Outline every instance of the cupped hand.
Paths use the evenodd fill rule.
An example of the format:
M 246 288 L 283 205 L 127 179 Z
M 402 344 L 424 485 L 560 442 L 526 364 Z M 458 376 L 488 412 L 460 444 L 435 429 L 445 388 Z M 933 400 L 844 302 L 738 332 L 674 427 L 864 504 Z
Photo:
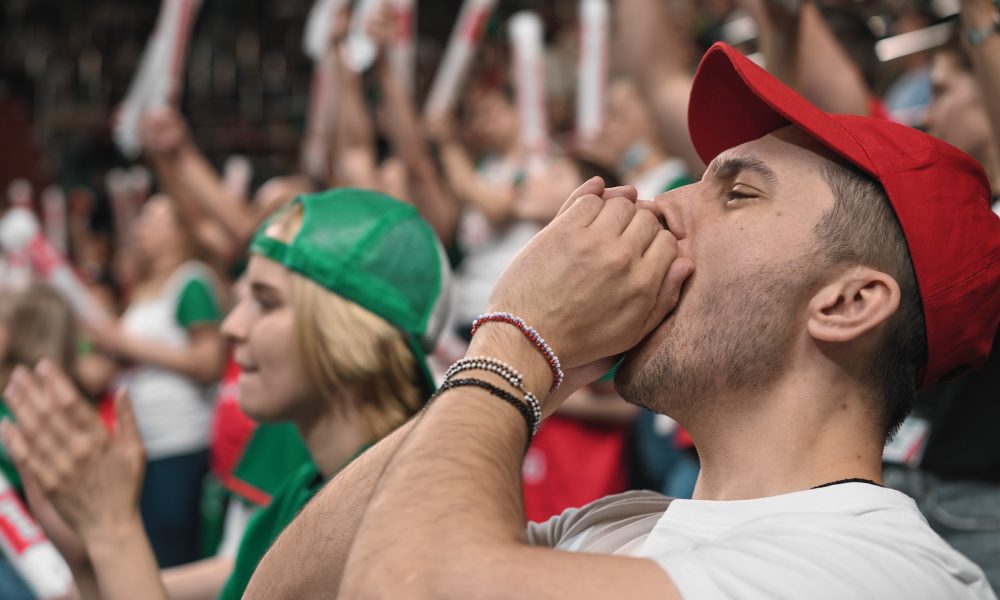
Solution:
M 138 500 L 145 463 L 144 449 L 130 404 L 123 392 L 116 397 L 116 433 L 110 435 L 91 406 L 86 403 L 69 379 L 49 361 L 43 361 L 32 371 L 20 366 L 15 372 L 5 393 L 5 397 L 17 423 L 5 422 L 2 429 L 2 440 L 19 472 L 28 480 L 37 482 L 39 491 L 47 498 L 66 524 L 87 543 L 126 524 L 142 523 L 138 517 Z
M 536 329 L 552 348 L 566 370 L 585 368 L 596 371 L 611 364 L 609 359 L 631 349 L 663 321 L 678 301 L 682 284 L 695 268 L 689 258 L 679 257 L 677 241 L 652 211 L 637 208 L 635 188 L 629 187 L 606 189 L 601 178 L 592 178 L 571 195 L 555 220 L 538 234 L 514 259 L 496 284 L 490 300 L 490 311 L 505 311 L 519 316 Z

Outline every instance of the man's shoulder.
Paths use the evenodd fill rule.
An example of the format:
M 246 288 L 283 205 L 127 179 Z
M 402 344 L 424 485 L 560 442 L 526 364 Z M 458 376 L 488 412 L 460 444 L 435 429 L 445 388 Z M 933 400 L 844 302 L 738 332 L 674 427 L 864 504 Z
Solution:
M 917 597 L 992 598 L 980 569 L 946 543 L 931 529 L 911 499 L 896 491 L 854 484 L 849 488 L 808 491 L 760 501 L 725 503 L 679 502 L 643 548 L 642 555 L 659 563 L 683 593 L 693 596 L 731 597 L 743 588 L 761 586 L 774 598 L 797 597 Z
M 601 498 L 582 507 L 568 509 L 561 514 L 541 523 L 529 523 L 527 529 L 528 542 L 534 545 L 570 550 L 609 554 L 618 553 L 645 538 L 668 507 L 672 498 L 647 490 L 634 490 Z

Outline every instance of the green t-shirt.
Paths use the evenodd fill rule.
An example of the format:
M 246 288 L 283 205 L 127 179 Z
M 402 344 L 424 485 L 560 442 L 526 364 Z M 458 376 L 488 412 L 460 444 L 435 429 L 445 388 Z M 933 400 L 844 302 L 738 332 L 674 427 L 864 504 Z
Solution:
M 219 596 L 219 600 L 237 600 L 241 599 L 257 565 L 276 538 L 292 521 L 309 500 L 319 491 L 325 482 L 312 460 L 299 466 L 287 479 L 283 486 L 274 494 L 271 504 L 257 512 L 251 519 L 242 538 L 233 569 Z M 365 445 L 356 452 L 341 468 L 345 467 L 371 446 Z
M 240 544 L 233 570 L 225 584 L 220 595 L 220 600 L 240 600 L 259 562 L 279 534 L 294 518 L 302 508 L 325 483 L 312 461 L 300 465 L 273 497 L 271 504 L 260 510 L 251 518 Z
M 295 472 L 303 465 L 312 462 L 309 452 L 296 427 L 290 423 L 260 423 L 245 448 L 237 466 L 226 483 L 226 487 L 244 499 L 256 505 L 267 505 Z
M 220 320 L 221 312 L 214 294 L 209 284 L 199 277 L 193 277 L 185 285 L 179 297 L 176 312 L 176 320 L 183 328 L 188 329 L 205 324 L 215 324 Z

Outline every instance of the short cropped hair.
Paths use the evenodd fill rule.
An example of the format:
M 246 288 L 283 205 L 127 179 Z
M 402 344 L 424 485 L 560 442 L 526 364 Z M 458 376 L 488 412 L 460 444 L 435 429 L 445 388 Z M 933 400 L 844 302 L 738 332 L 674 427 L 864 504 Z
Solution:
M 821 217 L 814 229 L 819 245 L 818 254 L 829 265 L 848 263 L 869 266 L 892 276 L 900 286 L 901 296 L 899 308 L 887 322 L 882 336 L 867 362 L 868 366 L 862 380 L 876 396 L 885 399 L 878 411 L 883 421 L 885 439 L 890 440 L 914 406 L 919 374 L 927 362 L 926 333 L 921 300 L 912 263 L 903 232 L 882 185 L 866 174 L 850 166 L 826 162 L 822 174 L 836 198 L 834 206 Z

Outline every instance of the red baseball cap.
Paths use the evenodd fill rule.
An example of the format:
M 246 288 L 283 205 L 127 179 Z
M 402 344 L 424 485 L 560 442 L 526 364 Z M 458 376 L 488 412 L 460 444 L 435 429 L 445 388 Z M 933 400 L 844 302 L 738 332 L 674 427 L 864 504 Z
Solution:
M 926 326 L 927 362 L 920 377 L 920 387 L 980 365 L 987 359 L 1000 321 L 1000 219 L 991 210 L 991 189 L 984 170 L 974 159 L 954 147 L 920 131 L 884 119 L 825 113 L 727 44 L 717 43 L 703 57 L 691 89 L 688 118 L 691 139 L 700 157 L 707 164 L 725 150 L 756 139 L 785 126 L 794 125 L 880 182 L 887 194 L 903 232 L 916 275 Z

